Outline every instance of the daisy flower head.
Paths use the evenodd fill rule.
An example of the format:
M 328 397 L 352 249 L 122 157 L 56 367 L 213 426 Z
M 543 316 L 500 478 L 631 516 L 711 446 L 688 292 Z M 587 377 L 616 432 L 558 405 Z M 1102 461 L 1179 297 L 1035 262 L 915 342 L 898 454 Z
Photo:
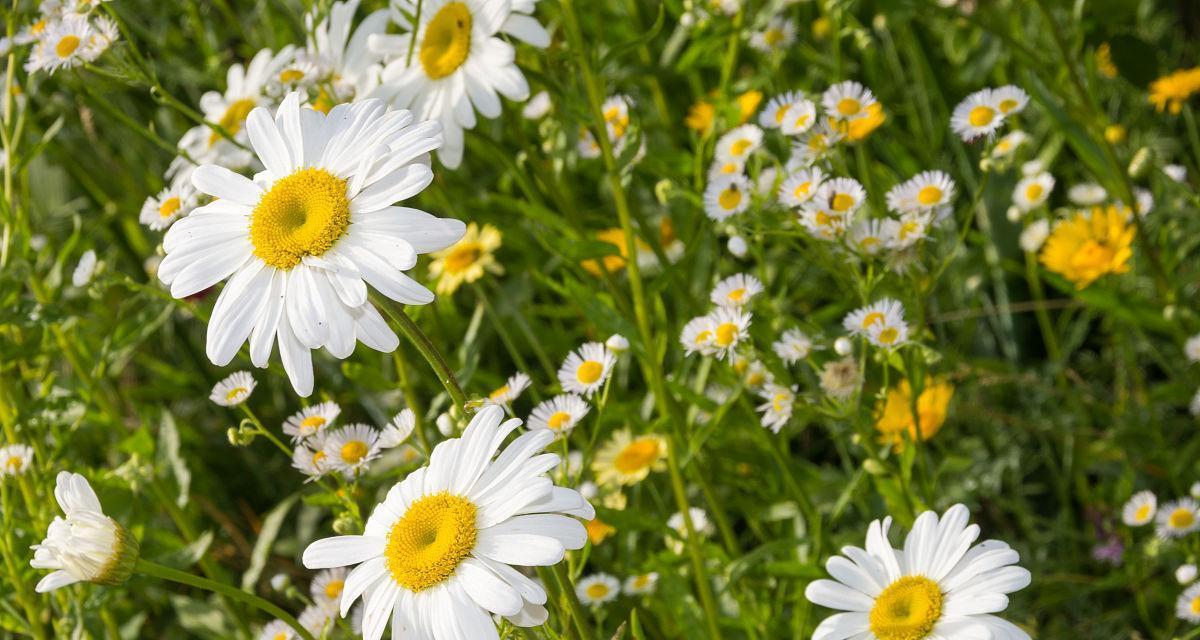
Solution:
M 844 135 L 839 129 L 831 127 L 828 122 L 821 122 L 807 131 L 792 145 L 791 156 L 788 163 L 790 168 L 800 168 L 809 167 L 825 157 L 835 145 L 843 139 Z
M 139 221 L 152 230 L 159 231 L 166 229 L 176 220 L 189 214 L 198 204 L 198 197 L 195 189 L 189 180 L 176 178 L 165 188 L 155 196 L 147 197 L 140 211 Z
M 401 445 L 411 436 L 416 426 L 416 416 L 412 409 L 405 408 L 394 416 L 390 422 L 381 430 L 378 443 L 381 449 L 391 449 Z
M 675 512 L 667 521 L 667 525 L 675 534 L 666 538 L 666 545 L 673 553 L 682 554 L 684 547 L 684 541 L 687 537 L 687 525 L 682 512 Z M 707 516 L 707 512 L 698 507 L 690 507 L 687 512 L 692 525 L 692 530 L 699 536 L 704 538 L 711 537 L 715 531 L 714 526 Z
M 297 617 L 297 620 L 303 628 L 315 637 L 323 637 L 326 632 L 332 628 L 334 623 L 333 616 L 336 611 L 315 604 L 307 606 Z
M 249 398 L 257 383 L 249 372 L 243 371 L 238 371 L 218 382 L 213 388 L 210 394 L 210 400 L 218 405 L 226 407 L 237 406 Z
M 83 16 L 73 15 L 50 21 L 39 34 L 25 66 L 27 73 L 45 71 L 52 74 L 59 69 L 77 67 L 95 60 L 115 41 L 114 26 L 107 18 L 101 18 L 94 22 Z
M 1165 504 L 1158 510 L 1155 518 L 1156 522 L 1156 535 L 1160 538 L 1166 540 L 1174 538 L 1179 538 L 1200 529 L 1200 503 L 1188 496 Z
M 633 575 L 626 578 L 621 588 L 625 594 L 630 596 L 651 594 L 655 591 L 659 577 L 657 572 L 649 572 L 649 573 Z
M 992 90 L 992 98 L 1000 114 L 1007 118 L 1015 115 L 1021 112 L 1027 105 L 1029 101 L 1029 96 L 1024 90 L 1014 85 L 1005 85 Z
M 827 241 L 833 241 L 842 237 L 846 233 L 848 216 L 839 215 L 827 208 L 821 207 L 818 203 L 811 201 L 798 212 L 798 218 L 801 225 L 806 230 L 815 238 Z
M 1048 220 L 1042 219 L 1038 219 L 1027 225 L 1022 231 L 1019 237 L 1019 245 L 1024 252 L 1031 253 L 1037 253 L 1042 247 L 1050 233 L 1050 224 Z
M 733 363 L 733 370 L 739 374 L 748 387 L 755 388 L 759 388 L 774 381 L 773 375 L 766 366 L 760 361 L 741 356 L 735 356 Z
M 791 107 L 806 100 L 805 94 L 798 90 L 792 90 L 772 97 L 759 115 L 759 125 L 765 129 L 778 129 L 782 127 L 785 121 L 785 115 Z
M 720 306 L 739 307 L 747 305 L 753 298 L 765 289 L 760 280 L 752 275 L 739 273 L 719 281 L 712 290 L 710 297 L 713 304 Z
M 655 434 L 634 436 L 629 428 L 615 431 L 611 438 L 597 453 L 592 463 L 592 468 L 597 483 L 603 485 L 632 485 L 645 479 L 651 471 L 660 471 L 664 469 L 668 443 L 665 437 Z
M 356 99 L 360 100 L 376 96 L 382 64 L 381 55 L 370 48 L 370 39 L 377 34 L 386 33 L 390 13 L 384 8 L 369 14 L 353 29 L 354 18 L 360 4 L 359 0 L 347 0 L 333 3 L 324 19 L 313 27 L 315 11 L 305 16 L 310 35 L 303 57 L 315 66 L 320 83 L 312 104 L 314 109 L 327 113 L 334 105 Z
M 1191 623 L 1200 623 L 1200 582 L 1189 587 L 1181 593 L 1176 602 L 1176 614 L 1178 618 Z
M 1130 266 L 1129 261 L 1133 254 L 1132 243 L 1136 234 L 1136 227 L 1129 223 L 1125 212 L 1113 205 L 1075 213 L 1070 219 L 1061 220 L 1055 224 L 1039 255 L 1040 262 L 1049 270 L 1060 275 L 1075 284 L 1078 289 L 1085 288 L 1104 275 L 1128 272 Z
M 952 130 L 966 142 L 971 142 L 982 136 L 989 136 L 999 129 L 1004 120 L 1004 115 L 999 109 L 993 89 L 984 89 L 969 95 L 956 106 L 951 116 L 950 125 Z
M 791 365 L 807 358 L 814 349 L 813 341 L 809 336 L 799 329 L 793 328 L 785 331 L 780 338 L 772 346 L 773 350 L 784 363 Z
M 615 356 L 600 342 L 587 342 L 568 356 L 558 371 L 558 377 L 564 391 L 589 397 L 602 387 L 607 379 L 615 362 Z
M 765 401 L 756 408 L 762 413 L 761 420 L 763 427 L 770 429 L 774 433 L 778 433 L 791 418 L 796 398 L 796 387 L 772 383 L 767 385 L 758 393 Z
M 735 161 L 743 164 L 762 144 L 763 132 L 758 126 L 751 124 L 744 124 L 729 131 L 720 137 L 716 144 L 715 157 L 722 162 L 729 161 Z
M 851 546 L 843 548 L 844 556 L 833 556 L 825 566 L 834 579 L 810 582 L 804 594 L 811 603 L 844 612 L 827 618 L 817 627 L 812 640 L 831 640 L 843 638 L 876 638 L 880 640 L 913 640 L 923 638 L 1003 638 L 1007 640 L 1029 640 L 1030 636 L 1017 626 L 993 615 L 1007 607 L 1008 595 L 1031 584 L 1031 572 L 1017 565 L 1019 554 L 1002 541 L 989 540 L 976 544 L 981 528 L 968 522 L 970 513 L 962 504 L 953 506 L 941 516 L 930 510 L 919 515 L 900 550 L 892 547 L 888 537 L 891 518 L 872 522 L 867 532 L 865 549 Z
M 1188 563 L 1179 566 L 1175 571 L 1175 577 L 1178 583 L 1182 585 L 1187 585 L 1195 581 L 1200 571 L 1195 564 Z
M 842 121 L 853 120 L 868 116 L 868 109 L 877 102 L 872 92 L 860 83 L 853 81 L 843 81 L 828 88 L 822 95 L 821 101 L 824 111 L 832 117 Z
M 72 273 L 72 285 L 80 289 L 90 283 L 95 273 L 98 263 L 97 256 L 94 250 L 89 249 L 81 255 L 80 259 Z
M 859 210 L 866 198 L 866 192 L 859 182 L 851 178 L 839 177 L 822 182 L 814 197 L 815 205 L 826 209 L 834 215 L 843 216 L 851 216 Z
M 749 338 L 748 330 L 752 319 L 752 314 L 739 307 L 718 307 L 706 316 L 712 334 L 710 347 L 713 351 L 712 355 L 720 359 L 731 356 L 738 345 Z
M 1073 185 L 1068 189 L 1067 194 L 1068 199 L 1074 204 L 1078 206 L 1092 206 L 1101 204 L 1107 199 L 1108 195 L 1106 189 L 1102 186 L 1093 182 L 1086 182 Z
M 1157 510 L 1157 499 L 1154 493 L 1146 489 L 1133 495 L 1125 504 L 1122 509 L 1122 521 L 1129 526 L 1142 526 L 1151 522 L 1155 517 Z
M 1014 204 L 1023 212 L 1028 212 L 1045 204 L 1054 188 L 1055 180 L 1052 175 L 1047 172 L 1043 172 L 1024 177 L 1017 184 L 1014 190 L 1013 197 Z
M 265 92 L 270 96 L 282 97 L 293 91 L 301 92 L 306 95 L 314 88 L 320 79 L 320 72 L 315 63 L 311 60 L 306 51 L 293 51 L 293 56 L 283 64 L 267 82 Z
M 949 204 L 954 198 L 956 186 L 952 178 L 943 171 L 925 171 L 896 186 L 886 194 L 887 208 L 900 213 L 929 210 Z
M 616 599 L 620 593 L 620 582 L 612 575 L 605 573 L 597 573 L 581 577 L 575 586 L 575 592 L 581 603 L 590 606 L 600 606 Z
M 719 180 L 732 178 L 745 173 L 745 166 L 743 160 L 714 158 L 713 164 L 712 162 L 707 173 L 707 178 L 710 182 Z
M 489 224 L 480 227 L 475 223 L 469 223 L 462 239 L 453 245 L 430 255 L 433 259 L 429 266 L 429 273 L 437 279 L 436 292 L 441 295 L 453 294 L 463 283 L 472 283 L 483 277 L 485 273 L 502 274 L 504 269 L 495 259 L 494 253 L 502 245 L 502 236 L 497 228 Z
M 29 565 L 36 569 L 50 569 L 55 570 L 41 579 L 36 586 L 37 593 L 45 593 L 79 582 L 107 585 L 116 585 L 126 582 L 132 573 L 139 556 L 139 544 L 136 538 L 120 524 L 105 514 L 96 494 L 86 479 L 78 474 L 63 471 L 57 475 L 54 495 L 65 517 L 56 516 L 49 526 L 44 541 L 31 547 L 35 553 Z
M 885 348 L 892 348 L 900 346 L 908 341 L 909 328 L 902 315 L 897 318 L 885 317 L 883 321 L 872 325 L 867 331 L 867 340 L 876 347 Z
M 609 351 L 619 355 L 629 350 L 630 346 L 629 340 L 621 334 L 613 334 L 604 342 Z
M 778 200 L 787 207 L 801 207 L 814 197 L 821 185 L 828 176 L 818 167 L 806 168 L 791 174 L 783 181 L 778 193 Z
M 166 254 L 157 273 L 176 298 L 187 297 L 227 279 L 208 324 L 207 355 L 218 367 L 228 363 L 248 339 L 252 363 L 264 368 L 277 342 L 285 371 L 298 395 L 309 396 L 314 385 L 310 350 L 325 347 L 335 358 L 344 359 L 354 351 L 356 340 L 382 353 L 394 350 L 399 340 L 367 298 L 369 286 L 401 304 L 428 304 L 434 294 L 402 272 L 415 266 L 417 255 L 443 249 L 461 238 L 465 227 L 460 221 L 436 218 L 422 211 L 391 204 L 415 196 L 433 180 L 427 154 L 441 143 L 437 122 L 414 123 L 410 111 L 390 110 L 379 99 L 335 106 L 328 115 L 299 106 L 298 93 L 287 96 L 273 118 L 266 108 L 252 111 L 247 120 L 248 139 L 266 169 L 252 181 L 217 165 L 199 166 L 191 177 L 197 189 L 218 199 L 172 225 L 162 242 Z
M 416 470 L 394 486 L 368 519 L 363 535 L 338 536 L 313 542 L 303 553 L 303 563 L 311 569 L 358 565 L 348 576 L 339 611 L 343 618 L 360 596 L 369 605 L 362 629 L 365 640 L 380 640 L 391 616 L 394 628 L 408 630 L 423 638 L 456 637 L 484 640 L 499 638 L 492 617 L 494 613 L 519 626 L 537 626 L 548 618 L 545 590 L 512 566 L 549 566 L 562 561 L 565 551 L 583 548 L 587 534 L 581 521 L 595 518 L 594 509 L 574 490 L 554 486 L 546 474 L 560 462 L 557 454 L 541 453 L 555 438 L 548 430 L 532 430 L 520 435 L 497 456 L 503 442 L 520 424 L 520 420 L 506 420 L 500 407 L 484 407 L 474 416 L 460 438 L 447 439 L 434 448 L 428 466 Z
M 624 149 L 631 124 L 630 113 L 633 103 L 632 99 L 622 94 L 608 97 L 602 105 L 602 114 L 604 118 L 606 133 L 613 148 L 614 155 L 619 156 Z M 586 127 L 580 127 L 580 133 L 578 145 L 578 151 L 581 157 L 591 159 L 600 157 L 602 149 L 591 131 Z
M 721 221 L 745 211 L 751 203 L 752 186 L 748 178 L 740 173 L 731 176 L 710 180 L 703 197 L 705 214 L 712 220 Z
M 318 572 L 310 584 L 310 596 L 314 604 L 329 611 L 335 611 L 339 608 L 347 577 L 347 570 L 343 567 L 336 567 Z
M 276 619 L 265 625 L 257 636 L 258 640 L 294 640 L 297 636 L 294 630 L 288 624 L 281 620 Z
M 336 402 L 328 401 L 306 407 L 287 418 L 282 427 L 284 433 L 292 437 L 292 442 L 298 442 L 316 435 L 332 425 L 340 413 L 340 407 Z
M 412 109 L 420 119 L 441 121 L 447 142 L 438 152 L 439 160 L 449 168 L 457 168 L 461 162 L 464 143 L 463 132 L 476 126 L 476 113 L 490 119 L 501 115 L 500 95 L 517 102 L 528 99 L 529 86 L 517 64 L 515 47 L 499 36 L 508 35 L 538 47 L 549 45 L 549 33 L 531 14 L 535 2 L 494 2 L 490 0 L 390 0 L 391 18 L 402 34 L 372 34 L 368 42 L 373 51 L 390 59 L 382 73 L 382 83 L 396 106 Z
M 297 444 L 293 451 L 292 462 L 292 467 L 307 476 L 306 482 L 311 482 L 317 480 L 332 469 L 330 459 L 326 456 L 324 448 L 326 439 L 324 433 L 318 432 L 317 434 Z
M 903 320 L 904 310 L 900 302 L 891 298 L 883 298 L 867 306 L 854 310 L 843 319 L 843 327 L 852 335 L 865 336 L 872 327 L 885 324 L 892 324 Z
M 547 115 L 553 109 L 553 103 L 548 92 L 543 90 L 532 96 L 526 103 L 522 110 L 522 116 L 527 119 L 532 120 L 539 120 Z
M 502 406 L 506 406 L 518 398 L 524 390 L 530 386 L 531 381 L 528 375 L 522 372 L 519 372 L 509 377 L 504 384 L 489 393 L 488 397 L 485 401 L 485 404 L 492 404 Z
M 1007 158 L 1011 156 L 1022 146 L 1028 142 L 1029 136 L 1024 131 L 1018 130 L 1014 130 L 1000 137 L 993 146 L 991 150 L 991 156 L 996 159 Z
M 534 408 L 527 422 L 529 429 L 547 429 L 564 437 L 568 435 L 590 411 L 590 407 L 582 397 L 571 393 L 556 396 L 540 403 Z
M 680 333 L 680 341 L 687 355 L 698 353 L 706 356 L 715 355 L 714 335 L 709 316 L 697 316 L 685 324 Z
M 379 444 L 379 431 L 369 425 L 361 424 L 350 424 L 326 434 L 323 447 L 324 457 L 332 470 L 340 471 L 347 480 L 353 481 L 368 470 L 370 463 L 381 455 L 382 449 Z
M 753 33 L 750 39 L 751 46 L 764 53 L 771 53 L 784 50 L 792 45 L 796 38 L 796 26 L 792 21 L 780 16 L 776 16 L 769 19 L 764 29 Z
M 932 214 L 928 212 L 910 212 L 902 215 L 899 220 L 888 219 L 883 224 L 883 233 L 886 239 L 887 248 L 896 251 L 900 251 L 908 248 L 927 237 L 932 221 Z
M 810 100 L 801 100 L 790 106 L 784 115 L 780 128 L 781 132 L 788 136 L 802 135 L 811 130 L 817 121 L 816 105 Z
M 7 476 L 17 476 L 26 473 L 32 464 L 34 451 L 29 445 L 21 444 L 12 444 L 0 448 L 0 478 Z
M 1187 339 L 1184 346 L 1184 351 L 1186 356 L 1190 362 L 1200 362 L 1200 334 L 1196 334 Z
M 889 239 L 883 219 L 870 219 L 857 221 L 849 230 L 847 241 L 851 249 L 864 256 L 874 256 L 889 246 Z

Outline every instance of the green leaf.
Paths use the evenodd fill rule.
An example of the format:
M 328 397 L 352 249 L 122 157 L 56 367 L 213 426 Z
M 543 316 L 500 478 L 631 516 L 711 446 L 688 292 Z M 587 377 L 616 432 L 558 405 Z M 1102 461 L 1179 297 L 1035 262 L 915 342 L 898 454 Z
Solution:
M 281 502 L 264 518 L 263 523 L 251 555 L 251 564 L 242 577 L 241 585 L 244 590 L 252 590 L 260 577 L 265 566 L 267 558 L 280 530 L 282 523 L 291 509 L 297 502 L 299 498 L 299 493 L 288 496 Z

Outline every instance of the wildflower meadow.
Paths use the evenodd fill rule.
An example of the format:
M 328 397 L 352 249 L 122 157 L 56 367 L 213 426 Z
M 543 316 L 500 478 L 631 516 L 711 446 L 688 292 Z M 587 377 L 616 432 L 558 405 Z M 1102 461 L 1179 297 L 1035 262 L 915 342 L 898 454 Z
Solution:
M 1200 131 L 1200 7 L 1188 0 L 0 0 L 0 224 L 0 639 L 421 640 L 1200 640 Z

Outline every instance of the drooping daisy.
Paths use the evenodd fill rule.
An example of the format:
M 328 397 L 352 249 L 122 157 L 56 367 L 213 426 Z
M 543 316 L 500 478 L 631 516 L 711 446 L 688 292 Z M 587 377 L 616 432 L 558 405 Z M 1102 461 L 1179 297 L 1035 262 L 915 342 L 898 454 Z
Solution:
M 716 144 L 715 157 L 722 161 L 735 161 L 743 164 L 762 144 L 763 132 L 758 126 L 751 124 L 746 124 L 734 128 L 720 137 Z
M 1130 269 L 1129 260 L 1132 256 L 1132 243 L 1136 234 L 1136 227 L 1130 224 L 1121 210 L 1113 206 L 1103 207 L 1094 207 L 1088 212 L 1079 212 L 1069 219 L 1059 221 L 1053 228 L 1040 253 L 1040 261 L 1047 269 L 1060 275 L 1075 284 L 1078 289 L 1083 289 L 1104 275 L 1112 273 L 1124 273 Z
M 748 329 L 752 319 L 752 315 L 743 309 L 735 307 L 716 307 L 707 317 L 712 336 L 711 343 L 712 354 L 719 359 L 732 355 L 737 346 L 749 337 Z
M 1200 623 L 1200 583 L 1193 585 L 1182 592 L 1178 598 L 1176 604 L 1176 613 L 1177 617 L 1188 622 L 1195 623 Z
M 969 95 L 955 107 L 950 122 L 951 129 L 966 142 L 970 142 L 982 136 L 992 135 L 1003 123 L 1004 115 L 1000 112 L 992 89 L 984 89 Z
M 1156 535 L 1163 540 L 1178 538 L 1200 529 L 1200 503 L 1188 496 L 1165 504 L 1157 511 L 1156 520 Z
M 607 443 L 599 449 L 592 463 L 592 468 L 597 483 L 603 485 L 632 485 L 645 479 L 651 471 L 660 471 L 665 468 L 668 442 L 665 437 L 655 434 L 647 434 L 635 437 L 629 428 L 615 431 Z
M 1154 493 L 1146 489 L 1133 495 L 1125 504 L 1122 510 L 1122 521 L 1129 526 L 1142 526 L 1151 522 L 1155 517 L 1157 510 L 1157 499 Z
M 281 620 L 276 619 L 264 626 L 258 636 L 258 640 L 295 640 L 297 636 L 294 630 L 286 623 Z
M 328 401 L 313 405 L 305 408 L 287 418 L 282 427 L 284 433 L 291 436 L 294 443 L 309 438 L 330 426 L 340 413 L 340 407 L 334 402 Z
M 853 120 L 867 116 L 869 107 L 877 102 L 870 90 L 858 82 L 852 81 L 843 81 L 828 88 L 822 95 L 821 103 L 824 111 L 832 117 L 845 121 Z
M 157 231 L 168 228 L 174 221 L 189 214 L 199 204 L 196 192 L 190 181 L 185 179 L 176 179 L 155 196 L 147 197 L 140 211 L 139 221 L 151 229 Z
M 1054 188 L 1055 180 L 1052 175 L 1046 172 L 1025 177 L 1017 183 L 1013 193 L 1013 202 L 1022 212 L 1028 212 L 1045 204 Z
M 405 442 L 415 429 L 416 425 L 416 416 L 412 409 L 406 408 L 396 414 L 388 424 L 381 431 L 378 442 L 381 449 L 391 449 L 399 446 Z
M 903 307 L 900 302 L 890 298 L 883 298 L 865 307 L 860 308 L 848 314 L 843 320 L 843 327 L 853 335 L 865 336 L 871 327 L 881 324 L 893 324 L 899 319 L 903 320 Z
M 796 388 L 773 383 L 766 386 L 758 393 L 765 401 L 756 408 L 762 413 L 761 420 L 763 427 L 768 428 L 774 433 L 778 433 L 791 418 L 796 398 Z
M 393 104 L 413 110 L 421 120 L 438 120 L 444 127 L 446 144 L 438 153 L 439 160 L 449 168 L 457 168 L 461 161 L 464 143 L 463 132 L 476 126 L 476 112 L 487 118 L 497 118 L 501 112 L 500 95 L 515 101 L 525 101 L 530 94 L 526 79 L 516 64 L 516 52 L 513 45 L 498 36 L 506 34 L 540 47 L 549 45 L 549 34 L 531 15 L 535 2 L 495 2 L 491 0 L 390 0 L 393 22 L 403 34 L 373 34 L 368 42 L 373 50 L 390 58 L 382 74 L 382 84 L 390 91 Z
M 510 404 L 519 397 L 524 390 L 530 386 L 531 381 L 528 375 L 522 372 L 518 372 L 508 378 L 505 383 L 490 393 L 485 401 L 485 404 L 492 404 L 500 406 L 505 406 Z
M 494 226 L 485 223 L 481 229 L 476 223 L 471 223 L 466 226 L 466 231 L 461 240 L 448 248 L 430 254 L 433 259 L 429 266 L 430 275 L 437 278 L 436 293 L 443 295 L 453 294 L 463 283 L 472 283 L 483 277 L 485 273 L 502 274 L 504 269 L 495 259 L 494 253 L 502 244 L 501 232 Z
M 347 480 L 354 480 L 367 471 L 371 462 L 381 456 L 382 450 L 379 444 L 379 430 L 364 424 L 350 424 L 326 434 L 323 451 L 331 469 L 340 471 Z
M 887 193 L 886 199 L 889 209 L 901 213 L 930 210 L 947 204 L 953 199 L 955 192 L 955 182 L 943 171 L 925 171 L 898 185 Z
M 814 347 L 812 340 L 809 336 L 799 329 L 793 328 L 784 332 L 779 339 L 772 346 L 773 351 L 787 364 L 794 364 L 808 357 Z
M 252 393 L 257 383 L 249 372 L 243 371 L 237 371 L 214 385 L 209 399 L 216 404 L 226 407 L 230 407 L 238 405 L 245 401 Z
M 780 16 L 771 17 L 763 30 L 754 32 L 750 39 L 751 46 L 764 53 L 771 53 L 784 50 L 792 45 L 796 38 L 796 27 L 792 21 Z
M 728 277 L 718 282 L 709 296 L 714 305 L 722 306 L 739 307 L 747 305 L 753 298 L 764 290 L 762 283 L 755 277 L 748 274 L 740 273 Z
M 682 512 L 675 512 L 667 521 L 667 525 L 675 534 L 666 538 L 666 545 L 673 553 L 682 554 L 684 547 L 684 542 L 687 538 L 687 527 Z M 688 512 L 693 531 L 699 536 L 705 538 L 712 536 L 715 530 L 705 511 L 698 507 L 689 507 Z
M 32 463 L 34 451 L 29 445 L 21 444 L 12 444 L 0 448 L 0 477 L 21 475 L 27 472 Z
M 798 207 L 802 206 L 814 197 L 823 182 L 827 177 L 819 167 L 813 167 L 809 169 L 804 169 L 792 174 L 782 182 L 778 195 L 780 202 L 789 207 Z
M 581 603 L 590 606 L 599 606 L 615 600 L 620 592 L 620 582 L 613 576 L 606 573 L 597 573 L 581 577 L 575 586 L 576 594 Z
M 954 396 L 954 386 L 947 381 L 930 379 L 916 400 L 914 413 L 913 392 L 908 380 L 903 380 L 897 385 L 887 390 L 885 398 L 879 402 L 876 408 L 876 429 L 880 434 L 880 443 L 892 445 L 897 451 L 902 450 L 906 441 L 927 441 L 937 434 L 944 424 L 948 414 L 949 404 Z
M 320 571 L 313 579 L 310 585 L 310 595 L 314 604 L 328 610 L 335 611 L 339 608 L 347 577 L 347 571 L 343 566 Z
M 72 273 L 72 285 L 78 288 L 81 288 L 89 284 L 96 270 L 97 264 L 97 256 L 94 250 L 89 249 L 81 255 L 80 259 Z
M 612 353 L 620 354 L 629 350 L 630 346 L 629 340 L 621 334 L 613 334 L 605 341 L 605 345 Z
M 506 420 L 499 406 L 481 408 L 460 437 L 443 441 L 434 449 L 429 466 L 416 470 L 393 487 L 368 520 L 363 534 L 329 538 L 312 543 L 303 553 L 303 563 L 311 569 L 359 565 L 348 574 L 341 602 L 342 617 L 361 596 L 367 607 L 362 629 L 365 640 L 380 640 L 391 616 L 396 632 L 427 638 L 450 637 L 485 640 L 499 638 L 490 614 L 500 615 L 517 626 L 536 626 L 547 620 L 545 590 L 510 565 L 549 566 L 562 560 L 566 550 L 580 549 L 586 542 L 585 526 L 575 518 L 590 519 L 596 514 L 576 491 L 553 486 L 545 474 L 559 463 L 558 455 L 539 453 L 555 439 L 549 431 L 535 430 L 520 435 L 496 458 L 503 440 L 520 425 L 520 420 Z
M 325 441 L 324 433 L 320 432 L 297 445 L 293 450 L 292 467 L 307 476 L 306 482 L 315 481 L 331 470 L 332 466 L 324 451 Z
M 751 203 L 751 185 L 748 178 L 739 173 L 735 175 L 710 181 L 704 193 L 704 206 L 705 214 L 711 219 L 720 221 L 745 211 Z
M 798 90 L 793 90 L 775 96 L 770 99 L 759 116 L 759 125 L 766 129 L 778 129 L 783 126 L 786 112 L 795 105 L 806 101 L 805 93 Z
M 558 371 L 558 378 L 564 391 L 579 394 L 585 397 L 589 397 L 602 387 L 608 377 L 615 362 L 615 357 L 601 342 L 587 342 L 568 356 Z
M 658 579 L 658 572 L 650 572 L 648 573 L 629 576 L 623 583 L 622 588 L 625 594 L 633 596 L 650 594 L 655 591 Z
M 1028 103 L 1029 97 L 1025 91 L 1014 85 L 1006 85 L 993 89 L 992 98 L 996 105 L 997 110 L 1006 117 L 1010 117 L 1022 111 Z
M 828 395 L 836 399 L 845 399 L 851 396 L 862 384 L 861 371 L 856 360 L 851 356 L 847 356 L 838 360 L 827 362 L 820 371 L 819 381 L 821 389 Z
M 115 520 L 105 515 L 96 494 L 83 476 L 61 470 L 56 479 L 55 497 L 66 518 L 56 516 L 49 526 L 46 537 L 41 543 L 32 546 L 35 554 L 29 565 L 34 568 L 55 570 L 39 581 L 35 588 L 38 593 L 44 593 L 79 582 L 107 585 L 116 585 L 125 582 L 131 575 L 139 555 L 139 543 L 131 533 Z
M 968 525 L 969 513 L 964 505 L 954 505 L 940 517 L 932 510 L 920 514 L 901 549 L 893 549 L 887 535 L 892 518 L 871 522 L 866 538 L 866 549 L 850 546 L 843 548 L 844 556 L 833 556 L 825 566 L 834 579 L 810 582 L 804 594 L 812 603 L 843 612 L 825 619 L 813 634 L 813 640 L 871 639 L 884 640 L 996 639 L 1029 640 L 1030 636 L 1018 627 L 991 614 L 1001 611 L 1008 605 L 1007 595 L 1031 584 L 1030 572 L 1016 565 L 1020 555 L 1001 540 L 988 540 L 972 546 L 981 532 L 977 525 Z
M 529 429 L 547 429 L 561 436 L 567 436 L 574 428 L 590 411 L 590 407 L 584 399 L 578 395 L 571 393 L 556 396 L 538 404 L 533 410 L 527 422 Z
M 337 106 L 327 115 L 299 107 L 297 93 L 285 98 L 274 119 L 265 108 L 252 111 L 247 122 L 248 139 L 266 168 L 253 181 L 215 165 L 200 166 L 192 175 L 193 185 L 218 199 L 172 225 L 162 242 L 166 254 L 157 274 L 177 299 L 192 295 L 228 278 L 213 311 L 208 330 L 207 355 L 218 366 L 226 365 L 248 339 L 252 363 L 265 368 L 276 341 L 287 376 L 300 396 L 310 395 L 313 385 L 311 350 L 324 347 L 337 359 L 352 354 L 356 340 L 384 353 L 394 350 L 399 340 L 367 298 L 368 285 L 401 304 L 427 304 L 434 294 L 401 272 L 415 265 L 417 254 L 443 249 L 462 237 L 464 225 L 456 220 L 435 218 L 424 212 L 391 204 L 415 196 L 433 180 L 426 155 L 440 143 L 437 122 L 412 123 L 412 113 L 389 109 L 378 99 Z
M 27 72 L 45 71 L 52 74 L 58 69 L 76 67 L 96 60 L 115 40 L 115 25 L 106 18 L 101 17 L 93 21 L 84 16 L 69 16 L 49 22 L 39 34 L 25 66 Z
M 867 219 L 856 222 L 849 230 L 847 241 L 848 245 L 858 254 L 866 256 L 874 256 L 889 246 L 889 237 L 884 221 L 877 219 Z

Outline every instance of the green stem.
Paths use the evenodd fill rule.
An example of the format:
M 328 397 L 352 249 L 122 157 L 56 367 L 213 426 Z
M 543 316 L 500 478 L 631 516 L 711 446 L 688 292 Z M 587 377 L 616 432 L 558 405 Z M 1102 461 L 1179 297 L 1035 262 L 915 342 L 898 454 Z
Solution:
M 572 620 L 573 625 L 582 640 L 586 640 L 593 637 L 588 625 L 585 611 L 574 589 L 564 563 L 560 562 L 552 566 L 552 572 L 560 587 L 561 597 Z
M 454 374 L 436 347 L 428 337 L 400 306 L 375 295 L 377 304 L 399 329 L 402 334 L 415 346 L 434 371 L 442 385 L 449 395 L 458 412 L 465 410 L 467 399 Z

